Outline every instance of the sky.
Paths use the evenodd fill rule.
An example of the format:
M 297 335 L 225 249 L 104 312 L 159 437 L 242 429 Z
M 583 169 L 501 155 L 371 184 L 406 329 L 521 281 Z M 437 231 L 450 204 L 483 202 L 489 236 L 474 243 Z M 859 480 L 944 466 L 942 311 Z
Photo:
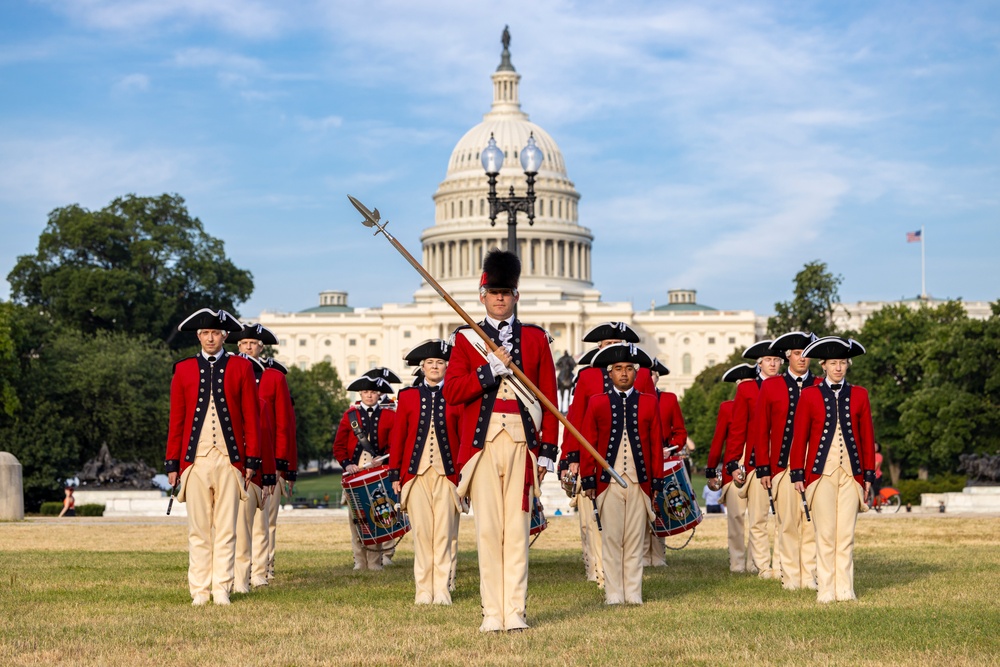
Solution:
M 921 290 L 921 244 L 906 242 L 906 233 L 925 227 L 926 283 L 930 296 L 993 301 L 1000 295 L 1000 4 L 990 1 L 671 1 L 333 2 L 314 0 L 0 0 L 0 275 L 5 278 L 20 255 L 33 253 L 50 211 L 74 203 L 96 211 L 120 195 L 178 193 L 237 265 L 253 272 L 255 291 L 239 312 L 252 319 L 264 309 L 289 312 L 317 305 L 321 290 L 347 290 L 352 307 L 410 301 L 420 279 L 389 245 L 365 231 L 345 194 L 379 208 L 403 244 L 419 257 L 419 234 L 434 222 L 433 198 L 456 142 L 489 111 L 503 25 L 510 25 L 512 62 L 520 74 L 521 107 L 560 144 L 570 178 L 580 194 L 580 222 L 594 233 L 593 276 L 604 300 L 665 304 L 669 288 L 697 289 L 700 304 L 771 314 L 775 302 L 791 299 L 794 274 L 815 259 L 844 279 L 839 291 L 844 302 L 915 297 Z M 0 278 L 0 298 L 10 298 L 9 285 Z

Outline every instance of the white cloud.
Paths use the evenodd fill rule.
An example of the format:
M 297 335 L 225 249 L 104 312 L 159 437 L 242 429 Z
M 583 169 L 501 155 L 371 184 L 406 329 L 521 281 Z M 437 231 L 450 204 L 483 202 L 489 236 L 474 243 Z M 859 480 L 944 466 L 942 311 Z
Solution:
M 114 85 L 114 89 L 119 92 L 143 92 L 149 89 L 150 79 L 149 75 L 138 73 L 133 73 L 120 78 Z
M 312 118 L 301 116 L 296 118 L 296 123 L 303 131 L 312 132 L 324 133 L 331 129 L 335 129 L 340 128 L 343 124 L 343 117 L 336 115 L 330 115 L 319 118 Z

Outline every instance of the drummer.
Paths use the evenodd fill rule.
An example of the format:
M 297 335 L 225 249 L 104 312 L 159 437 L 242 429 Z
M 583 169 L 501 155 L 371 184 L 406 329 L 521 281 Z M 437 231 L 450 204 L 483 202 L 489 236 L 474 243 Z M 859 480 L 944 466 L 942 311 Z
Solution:
M 683 457 L 686 465 L 690 460 L 686 449 L 688 436 L 683 417 L 676 394 L 655 388 L 660 378 L 669 374 L 669 369 L 655 357 L 650 369 L 653 386 L 658 402 L 663 442 L 663 452 L 664 460 L 668 457 Z M 653 524 L 648 524 L 644 539 L 643 566 L 661 567 L 666 565 L 664 537 L 656 535 L 653 531 Z
M 384 459 L 388 454 L 389 436 L 395 416 L 394 410 L 385 408 L 380 402 L 380 395 L 392 393 L 391 385 L 382 377 L 373 378 L 361 376 L 348 386 L 346 390 L 358 392 L 360 399 L 345 412 L 338 427 L 333 444 L 333 455 L 342 467 L 346 477 L 376 463 L 375 458 Z M 383 549 L 365 548 L 361 541 L 356 524 L 350 520 L 350 526 L 355 570 L 379 570 L 383 568 Z
M 568 421 L 578 430 L 582 429 L 589 399 L 612 389 L 612 383 L 606 369 L 590 365 L 595 354 L 606 346 L 624 342 L 639 343 L 639 335 L 625 322 L 605 322 L 594 327 L 584 334 L 583 341 L 599 345 L 581 357 L 579 364 L 584 367 L 577 376 L 572 399 L 567 414 Z M 593 503 L 585 494 L 577 481 L 574 501 L 579 515 L 582 549 L 587 580 L 596 582 L 599 588 L 603 588 L 603 577 L 602 548 L 597 525 L 592 509 Z M 580 467 L 580 446 L 573 436 L 564 431 L 563 435 L 560 468 L 563 478 L 578 478 Z M 646 387 L 645 391 L 653 391 L 653 384 L 649 377 L 649 369 L 642 369 L 644 377 L 639 380 L 639 388 Z
M 397 374 L 387 367 L 375 367 L 365 372 L 361 377 L 366 377 L 376 380 L 381 378 L 390 384 L 402 384 L 402 380 Z M 395 555 L 396 546 L 396 542 L 386 542 L 382 547 L 382 563 L 384 567 L 394 565 L 392 559 Z M 380 406 L 385 410 L 395 410 L 396 404 L 391 392 L 384 392 L 380 394 L 379 401 Z M 391 438 L 391 430 L 389 435 L 384 436 L 383 442 L 387 448 Z
M 421 384 L 403 389 L 399 394 L 397 412 L 390 439 L 389 475 L 401 506 L 409 514 L 414 542 L 414 578 L 416 590 L 415 604 L 451 604 L 449 586 L 454 565 L 452 538 L 457 529 L 460 506 L 456 490 L 459 409 L 447 406 L 441 394 L 441 388 L 451 348 L 444 340 L 432 339 L 420 344 L 406 355 L 405 360 L 411 366 L 419 365 L 423 376 Z
M 595 458 L 585 451 L 581 452 L 582 485 L 589 498 L 596 498 L 602 525 L 602 554 L 604 566 L 606 604 L 642 604 L 643 540 L 647 524 L 654 519 L 651 496 L 663 486 L 662 436 L 657 401 L 655 395 L 639 393 L 634 387 L 637 368 L 641 366 L 649 367 L 653 362 L 647 354 L 632 344 L 624 343 L 607 346 L 594 359 L 595 367 L 607 367 L 613 386 L 612 391 L 592 397 L 589 403 L 582 434 L 627 482 L 626 489 L 610 481 L 609 473 L 599 470 Z

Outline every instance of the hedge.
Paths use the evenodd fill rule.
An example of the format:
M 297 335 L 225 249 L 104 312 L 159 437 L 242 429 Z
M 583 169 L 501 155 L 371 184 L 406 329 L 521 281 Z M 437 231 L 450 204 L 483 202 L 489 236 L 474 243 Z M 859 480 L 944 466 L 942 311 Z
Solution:
M 98 517 L 103 516 L 105 505 L 101 504 L 84 504 L 75 506 L 77 516 L 83 516 Z M 56 501 L 50 502 L 43 502 L 40 508 L 40 514 L 44 516 L 58 516 L 62 509 L 64 503 Z
M 900 480 L 898 487 L 903 505 L 909 503 L 915 506 L 919 505 L 921 500 L 920 495 L 924 493 L 935 493 L 960 492 L 966 485 L 967 477 L 953 474 L 936 475 L 928 480 Z

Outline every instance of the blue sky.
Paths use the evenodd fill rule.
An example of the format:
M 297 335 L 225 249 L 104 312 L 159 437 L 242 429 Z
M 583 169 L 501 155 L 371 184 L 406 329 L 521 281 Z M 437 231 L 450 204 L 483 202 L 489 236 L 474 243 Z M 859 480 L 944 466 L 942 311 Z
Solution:
M 774 302 L 790 298 L 793 277 L 806 261 L 820 259 L 843 278 L 844 301 L 892 299 L 920 293 L 920 246 L 904 242 L 906 232 L 927 226 L 927 289 L 933 296 L 995 301 L 1000 289 L 1000 5 L 994 2 L 537 2 L 361 2 L 194 0 L 40 0 L 3 3 L 0 41 L 0 272 L 5 278 L 19 255 L 33 252 L 49 211 L 74 202 L 98 210 L 120 194 L 178 192 L 238 265 L 253 272 L 257 289 L 240 311 L 251 318 L 264 309 L 294 311 L 315 305 L 322 289 L 347 289 L 354 307 L 409 300 L 420 281 L 387 244 L 365 233 L 345 196 L 348 192 L 382 211 L 401 240 L 418 256 L 420 231 L 433 223 L 433 196 L 456 141 L 489 110 L 503 24 L 510 24 L 512 61 L 521 74 L 521 107 L 559 143 L 581 198 L 580 222 L 594 231 L 594 279 L 605 300 L 665 303 L 668 288 L 696 288 L 700 302 L 719 308 L 772 312 Z

